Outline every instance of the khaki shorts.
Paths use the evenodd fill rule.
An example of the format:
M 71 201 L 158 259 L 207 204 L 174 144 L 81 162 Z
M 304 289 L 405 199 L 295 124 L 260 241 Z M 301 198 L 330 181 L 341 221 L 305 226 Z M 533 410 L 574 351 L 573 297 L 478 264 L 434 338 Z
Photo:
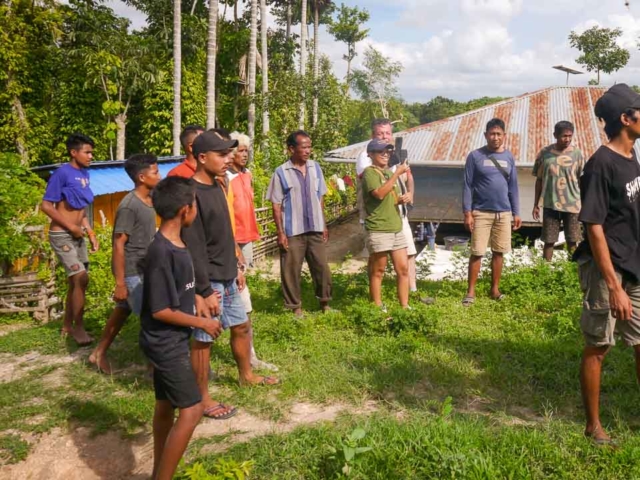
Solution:
M 507 253 L 511 251 L 511 234 L 512 228 L 511 223 L 512 217 L 511 212 L 491 212 L 474 210 L 472 213 L 475 223 L 471 238 L 471 255 L 476 256 L 484 256 L 489 242 L 491 247 L 491 252 L 502 253 Z
M 417 254 L 417 250 L 416 249 L 412 230 L 409 221 L 407 217 L 403 217 L 403 228 L 402 232 L 406 238 L 407 246 L 407 256 L 413 256 Z
M 407 242 L 405 234 L 401 231 L 396 233 L 390 232 L 382 232 L 368 231 L 367 234 L 366 246 L 370 253 L 376 253 L 389 252 L 402 249 L 407 247 Z
M 75 238 L 69 233 L 65 231 L 49 231 L 49 239 L 51 246 L 60 262 L 63 266 L 68 277 L 72 276 L 87 270 L 89 261 L 87 246 L 84 237 L 80 238 Z
M 594 260 L 590 259 L 579 265 L 579 271 L 580 285 L 584 295 L 583 300 L 583 308 L 580 321 L 583 335 L 588 346 L 598 347 L 611 346 L 615 345 L 615 333 L 619 334 L 628 346 L 640 345 L 640 285 L 632 282 L 622 281 L 621 273 L 615 272 L 632 304 L 632 319 L 628 321 L 621 321 L 617 322 L 611 313 L 608 288 Z

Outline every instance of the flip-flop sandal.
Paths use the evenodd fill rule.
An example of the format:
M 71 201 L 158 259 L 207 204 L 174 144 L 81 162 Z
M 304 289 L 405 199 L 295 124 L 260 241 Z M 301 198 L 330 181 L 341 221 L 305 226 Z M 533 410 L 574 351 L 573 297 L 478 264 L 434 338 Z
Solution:
M 269 376 L 264 376 L 261 381 L 254 383 L 242 383 L 241 386 L 276 386 L 281 384 L 281 380 L 275 377 Z
M 501 294 L 497 297 L 491 297 L 492 300 L 497 301 L 503 301 L 506 297 L 506 295 L 505 294 Z
M 475 302 L 475 297 L 466 296 L 462 301 L 462 305 L 466 307 L 468 307 L 474 304 Z
M 219 402 L 218 404 L 210 407 L 205 410 L 203 414 L 205 417 L 216 420 L 225 420 L 230 418 L 236 415 L 238 411 L 236 407 L 232 407 L 229 409 L 229 407 Z M 227 413 L 216 415 L 215 416 L 214 412 L 219 411 L 223 411 L 228 409 Z

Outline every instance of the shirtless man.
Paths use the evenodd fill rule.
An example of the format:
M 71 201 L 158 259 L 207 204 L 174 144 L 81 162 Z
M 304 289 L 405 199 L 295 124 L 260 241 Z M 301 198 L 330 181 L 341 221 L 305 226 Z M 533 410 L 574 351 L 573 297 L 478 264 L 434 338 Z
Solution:
M 88 168 L 93 156 L 94 141 L 83 134 L 73 134 L 65 141 L 70 161 L 56 169 L 49 180 L 40 209 L 51 219 L 49 238 L 51 246 L 63 266 L 68 277 L 68 286 L 62 335 L 71 335 L 80 346 L 88 345 L 93 340 L 85 330 L 83 322 L 86 289 L 88 284 L 88 255 L 85 234 L 89 238 L 92 253 L 99 249 L 98 241 L 89 223 L 85 210 L 93 201 L 93 194 L 89 186 L 89 177 Z

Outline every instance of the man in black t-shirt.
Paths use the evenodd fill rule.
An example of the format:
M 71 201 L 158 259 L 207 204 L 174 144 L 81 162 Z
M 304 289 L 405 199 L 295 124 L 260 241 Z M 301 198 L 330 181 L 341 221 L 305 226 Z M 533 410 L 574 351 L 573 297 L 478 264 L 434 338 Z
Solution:
M 598 444 L 610 444 L 611 440 L 602 427 L 599 416 L 599 401 L 601 368 L 604 357 L 615 342 L 614 333 L 618 333 L 626 344 L 635 348 L 636 365 L 640 366 L 640 168 L 634 149 L 634 143 L 640 136 L 640 96 L 624 84 L 617 84 L 606 92 L 596 103 L 594 114 L 605 122 L 605 131 L 610 141 L 598 149 L 586 164 L 580 183 L 582 209 L 578 219 L 585 224 L 586 237 L 574 254 L 574 259 L 578 262 L 580 281 L 584 296 L 581 326 L 586 344 L 583 353 L 580 376 L 586 419 L 585 435 Z
M 189 344 L 192 328 L 201 328 L 214 338 L 222 332 L 220 324 L 208 318 L 196 316 L 195 299 L 195 275 L 190 253 L 181 239 L 181 228 L 190 226 L 197 214 L 193 183 L 189 179 L 170 177 L 160 182 L 153 193 L 153 206 L 163 222 L 149 247 L 145 258 L 141 328 L 139 339 L 140 347 L 154 367 L 153 379 L 156 401 L 153 422 L 154 450 L 154 466 L 151 479 L 171 479 L 194 431 L 204 412 L 200 390 L 190 361 Z M 178 419 L 174 422 L 174 409 L 179 408 Z

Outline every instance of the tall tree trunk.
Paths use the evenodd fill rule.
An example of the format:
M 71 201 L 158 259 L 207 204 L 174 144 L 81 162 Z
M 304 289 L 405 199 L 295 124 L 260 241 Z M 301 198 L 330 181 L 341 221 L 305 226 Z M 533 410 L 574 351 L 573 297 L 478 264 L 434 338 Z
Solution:
M 307 59 L 307 0 L 302 0 L 301 9 L 301 30 L 300 53 L 300 73 L 303 87 L 302 92 L 302 97 L 299 112 L 299 128 L 303 130 L 305 125 L 306 107 L 305 103 L 306 99 L 306 87 L 305 82 Z
M 286 38 L 287 42 L 289 40 L 291 36 L 292 14 L 292 10 L 291 1 L 293 0 L 289 0 L 287 1 L 286 14 Z
M 181 111 L 181 68 L 182 64 L 181 55 L 181 0 L 174 0 L 174 9 L 173 54 L 174 66 L 173 97 L 173 155 L 180 155 Z
M 116 134 L 116 160 L 121 160 L 125 159 L 126 126 L 127 118 L 127 113 L 121 113 L 115 116 L 115 121 L 117 129 Z
M 253 161 L 255 133 L 256 111 L 255 100 L 256 78 L 257 31 L 258 0 L 251 0 L 250 39 L 248 62 L 248 93 L 249 97 L 248 120 L 248 135 L 250 140 L 249 161 Z
M 349 47 L 348 52 L 349 52 L 346 59 L 347 59 L 347 63 L 346 84 L 346 94 L 348 97 L 350 86 L 351 64 L 352 59 L 351 56 L 351 51 Z
M 313 77 L 313 95 L 312 118 L 312 127 L 315 128 L 318 121 L 318 110 L 319 106 L 318 93 L 319 63 L 319 9 L 318 0 L 313 0 L 314 10 L 314 54 Z
M 217 38 L 218 0 L 209 0 L 209 20 L 207 46 L 207 77 L 206 110 L 206 129 L 215 128 L 216 108 L 216 68 Z
M 269 108 L 269 101 L 268 96 L 269 92 L 268 81 L 268 36 L 267 11 L 266 0 L 260 0 L 261 36 L 262 75 L 262 96 L 263 100 L 262 111 L 262 123 L 263 145 L 265 155 L 267 151 L 268 141 L 267 137 L 270 129 Z

